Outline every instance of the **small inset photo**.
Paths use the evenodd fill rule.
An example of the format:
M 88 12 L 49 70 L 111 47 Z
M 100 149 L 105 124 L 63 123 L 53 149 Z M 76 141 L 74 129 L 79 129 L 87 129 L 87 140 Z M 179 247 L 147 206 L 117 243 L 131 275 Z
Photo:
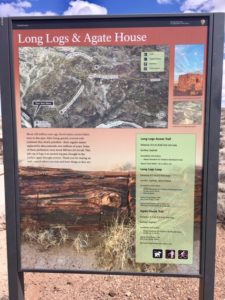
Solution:
M 201 96 L 203 92 L 203 83 L 204 61 L 204 45 L 200 44 L 195 44 L 191 45 L 175 45 L 175 60 L 174 83 L 174 96 Z
M 202 102 L 200 101 L 175 101 L 173 105 L 173 124 L 176 125 L 201 125 L 202 121 Z

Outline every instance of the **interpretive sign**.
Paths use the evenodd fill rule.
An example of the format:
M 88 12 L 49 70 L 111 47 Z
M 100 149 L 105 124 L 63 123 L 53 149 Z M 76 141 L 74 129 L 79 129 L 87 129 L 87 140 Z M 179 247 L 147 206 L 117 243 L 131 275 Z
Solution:
M 6 173 L 6 196 L 14 204 L 17 234 L 14 240 L 18 252 L 17 261 L 20 273 L 31 271 L 107 273 L 120 274 L 144 274 L 204 277 L 208 265 L 213 270 L 213 263 L 205 265 L 209 249 L 207 243 L 207 219 L 215 223 L 215 218 L 208 219 L 208 208 L 215 212 L 215 204 L 209 204 L 207 200 L 216 198 L 216 187 L 208 191 L 208 183 L 215 187 L 217 170 L 208 162 L 217 163 L 218 137 L 218 123 L 211 124 L 211 117 L 219 119 L 219 110 L 215 113 L 215 105 L 219 106 L 219 98 L 221 85 L 222 33 L 223 15 L 193 15 L 171 16 L 161 16 L 54 18 L 14 18 L 5 20 L 3 32 L 7 46 L 2 49 L 10 64 L 10 70 L 1 76 L 4 81 L 3 105 L 4 131 L 11 127 L 13 139 L 8 136 L 5 145 L 5 161 L 16 174 L 12 184 Z M 218 30 L 215 41 L 219 54 L 214 56 L 213 30 Z M 214 151 L 213 159 L 208 145 L 213 141 Z M 204 281 L 201 290 L 204 295 L 206 286 Z M 217 76 L 216 85 L 211 86 Z M 216 132 L 212 137 L 211 129 Z M 217 66 L 217 75 L 213 71 Z M 16 194 L 10 194 L 13 188 Z
M 199 274 L 199 267 L 203 141 L 205 114 L 205 95 L 208 25 L 207 19 L 203 26 L 200 19 L 189 26 L 157 22 L 150 26 L 115 27 L 100 28 L 96 27 L 55 29 L 49 28 L 24 28 L 13 26 L 13 43 L 16 119 L 18 154 L 21 242 L 21 268 L 74 269 L 124 271 L 134 272 L 143 270 L 143 265 L 156 263 L 169 264 L 158 268 L 158 272 L 170 272 L 183 273 L 180 264 L 189 265 L 189 272 Z M 49 262 L 47 258 L 56 246 L 59 254 Z M 195 174 L 199 177 L 195 187 Z M 171 263 L 178 266 L 170 269 Z M 151 273 L 151 266 L 145 267 Z

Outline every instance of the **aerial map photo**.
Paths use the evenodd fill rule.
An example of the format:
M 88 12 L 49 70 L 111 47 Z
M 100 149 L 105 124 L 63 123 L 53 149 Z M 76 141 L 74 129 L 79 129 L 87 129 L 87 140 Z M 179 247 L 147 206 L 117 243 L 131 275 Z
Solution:
M 19 47 L 19 59 L 21 110 L 21 126 L 25 128 L 41 127 L 60 128 L 167 128 L 168 118 L 168 92 L 169 70 L 169 46 L 150 45 L 152 46 L 123 46 L 73 47 Z

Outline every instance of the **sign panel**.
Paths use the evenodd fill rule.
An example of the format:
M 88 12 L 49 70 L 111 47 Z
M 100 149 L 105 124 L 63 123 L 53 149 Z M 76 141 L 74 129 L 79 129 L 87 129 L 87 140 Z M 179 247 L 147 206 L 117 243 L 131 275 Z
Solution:
M 136 261 L 144 263 L 152 263 L 183 264 L 193 264 L 193 258 L 194 204 L 195 174 L 196 140 L 194 134 L 139 134 L 137 138 L 136 188 L 136 199 L 138 199 L 136 206 Z
M 200 252 L 201 202 L 205 108 L 205 92 L 208 33 L 207 19 L 196 17 L 185 21 L 175 22 L 156 19 L 144 25 L 138 21 L 101 25 L 92 21 L 83 26 L 77 22 L 53 28 L 46 23 L 31 26 L 13 25 L 13 41 L 15 102 L 19 181 L 20 229 L 21 235 L 21 268 L 25 269 L 110 271 L 115 272 L 135 272 L 184 273 L 199 274 Z

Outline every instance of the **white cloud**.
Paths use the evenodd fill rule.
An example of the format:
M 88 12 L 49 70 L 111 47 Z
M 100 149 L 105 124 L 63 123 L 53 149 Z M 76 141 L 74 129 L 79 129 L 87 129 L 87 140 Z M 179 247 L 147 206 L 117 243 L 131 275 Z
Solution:
M 225 10 L 225 0 L 185 0 L 179 9 L 183 12 L 189 13 L 198 12 L 224 12 Z M 225 108 L 225 57 L 224 55 L 223 65 L 223 74 L 222 93 L 222 104 Z M 224 46 L 224 53 L 225 55 L 225 44 Z
M 19 7 L 25 8 L 29 8 L 33 5 L 29 2 L 27 1 L 18 1 L 17 5 L 18 4 L 21 6 Z
M 52 16 L 57 15 L 55 12 L 51 11 L 42 12 L 36 11 L 27 12 L 27 9 L 31 9 L 33 4 L 29 1 L 25 0 L 18 0 L 10 3 L 0 3 L 0 17 L 17 16 L 41 16 L 48 15 Z M 66 11 L 64 11 L 63 15 L 103 15 L 107 14 L 107 9 L 104 7 L 91 3 L 87 1 L 79 0 L 75 0 L 77 1 L 70 1 L 69 6 Z M 158 0 L 161 1 L 171 1 L 169 0 Z
M 78 1 L 70 1 L 68 9 L 62 14 L 67 15 L 103 15 L 107 14 L 107 9 L 104 7 L 85 1 L 81 0 L 76 0 Z
M 175 1 L 172 0 L 157 0 L 157 3 L 160 4 L 173 4 L 171 3 Z
M 213 12 L 217 11 L 217 12 L 221 11 L 225 11 L 225 1 L 223 0 L 185 0 L 181 6 L 180 9 L 182 12 L 207 12 L 211 11 Z
M 32 7 L 32 3 L 28 1 L 15 1 L 17 2 L 5 3 L 0 3 L 0 17 L 17 16 L 34 16 L 51 15 L 56 15 L 55 13 L 51 11 L 47 11 L 43 13 L 41 12 L 36 11 L 32 12 L 28 12 L 25 10 Z

